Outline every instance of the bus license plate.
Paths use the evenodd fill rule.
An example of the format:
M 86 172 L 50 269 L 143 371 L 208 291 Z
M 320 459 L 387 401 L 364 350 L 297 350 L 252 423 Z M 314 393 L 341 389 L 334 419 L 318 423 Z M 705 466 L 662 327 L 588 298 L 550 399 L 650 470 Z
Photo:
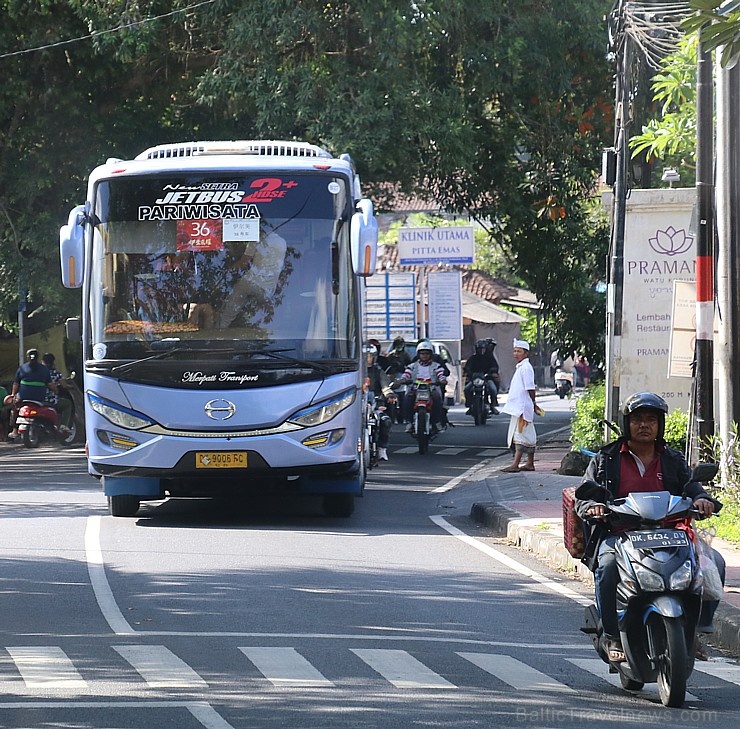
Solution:
M 232 451 L 230 452 L 196 452 L 195 459 L 195 463 L 196 469 L 220 469 L 243 468 L 247 467 L 247 452 Z
M 658 530 L 654 531 L 644 531 L 630 532 L 629 537 L 632 544 L 640 548 L 660 548 L 667 547 L 684 546 L 688 544 L 686 532 L 682 530 Z

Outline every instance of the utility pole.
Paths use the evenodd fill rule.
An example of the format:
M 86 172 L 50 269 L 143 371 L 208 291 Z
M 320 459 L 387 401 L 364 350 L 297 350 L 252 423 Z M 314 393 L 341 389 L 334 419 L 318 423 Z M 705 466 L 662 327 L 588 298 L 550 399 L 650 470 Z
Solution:
M 698 52 L 697 75 L 697 174 L 696 179 L 698 228 L 696 262 L 696 338 L 695 348 L 696 378 L 695 428 L 691 431 L 697 434 L 699 457 L 711 449 L 709 439 L 714 435 L 713 366 L 714 284 L 715 222 L 714 183 L 714 106 L 712 52 L 706 50 L 700 38 Z
M 608 272 L 606 364 L 607 372 L 606 403 L 606 420 L 618 423 L 620 397 L 621 344 L 623 309 L 624 273 L 624 246 L 629 155 L 630 87 L 630 72 L 632 60 L 632 44 L 627 34 L 622 31 L 622 11 L 621 3 L 615 19 L 616 27 L 611 29 L 616 58 L 616 99 L 615 134 L 616 171 L 613 189 L 613 214 Z

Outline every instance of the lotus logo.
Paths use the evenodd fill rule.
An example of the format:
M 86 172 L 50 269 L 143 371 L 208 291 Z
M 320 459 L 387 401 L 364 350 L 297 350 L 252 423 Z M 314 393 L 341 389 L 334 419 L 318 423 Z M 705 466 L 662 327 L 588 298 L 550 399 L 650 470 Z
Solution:
M 665 230 L 657 230 L 655 237 L 649 238 L 649 246 L 657 253 L 670 256 L 674 256 L 682 254 L 688 251 L 694 242 L 694 237 L 682 229 L 677 231 L 671 225 Z
M 230 401 L 223 399 L 214 399 L 205 404 L 204 409 L 207 416 L 212 419 L 221 421 L 230 419 L 236 412 L 236 405 Z

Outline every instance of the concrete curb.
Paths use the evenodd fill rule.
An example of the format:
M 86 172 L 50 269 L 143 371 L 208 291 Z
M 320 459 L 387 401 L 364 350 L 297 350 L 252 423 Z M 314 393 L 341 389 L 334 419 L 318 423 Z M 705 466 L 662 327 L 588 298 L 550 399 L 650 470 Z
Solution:
M 528 551 L 552 567 L 559 570 L 574 579 L 593 585 L 593 575 L 580 561 L 573 558 L 566 550 L 563 542 L 562 521 L 558 519 L 534 518 L 523 517 L 517 512 L 495 503 L 473 503 L 470 515 L 472 520 L 489 528 L 498 536 L 506 537 L 514 546 Z M 740 609 L 721 601 L 715 617 L 715 632 L 707 637 L 708 642 L 717 647 L 727 650 L 736 656 L 740 655 Z

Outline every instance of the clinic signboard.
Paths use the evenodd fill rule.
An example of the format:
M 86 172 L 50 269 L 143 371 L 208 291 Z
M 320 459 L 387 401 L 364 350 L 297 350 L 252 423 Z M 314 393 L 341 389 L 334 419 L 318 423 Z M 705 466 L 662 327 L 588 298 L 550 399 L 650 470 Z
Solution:
M 403 265 L 417 265 L 415 266 L 442 264 L 472 264 L 474 259 L 475 245 L 473 226 L 443 226 L 445 227 L 400 228 L 398 242 L 398 264 Z

